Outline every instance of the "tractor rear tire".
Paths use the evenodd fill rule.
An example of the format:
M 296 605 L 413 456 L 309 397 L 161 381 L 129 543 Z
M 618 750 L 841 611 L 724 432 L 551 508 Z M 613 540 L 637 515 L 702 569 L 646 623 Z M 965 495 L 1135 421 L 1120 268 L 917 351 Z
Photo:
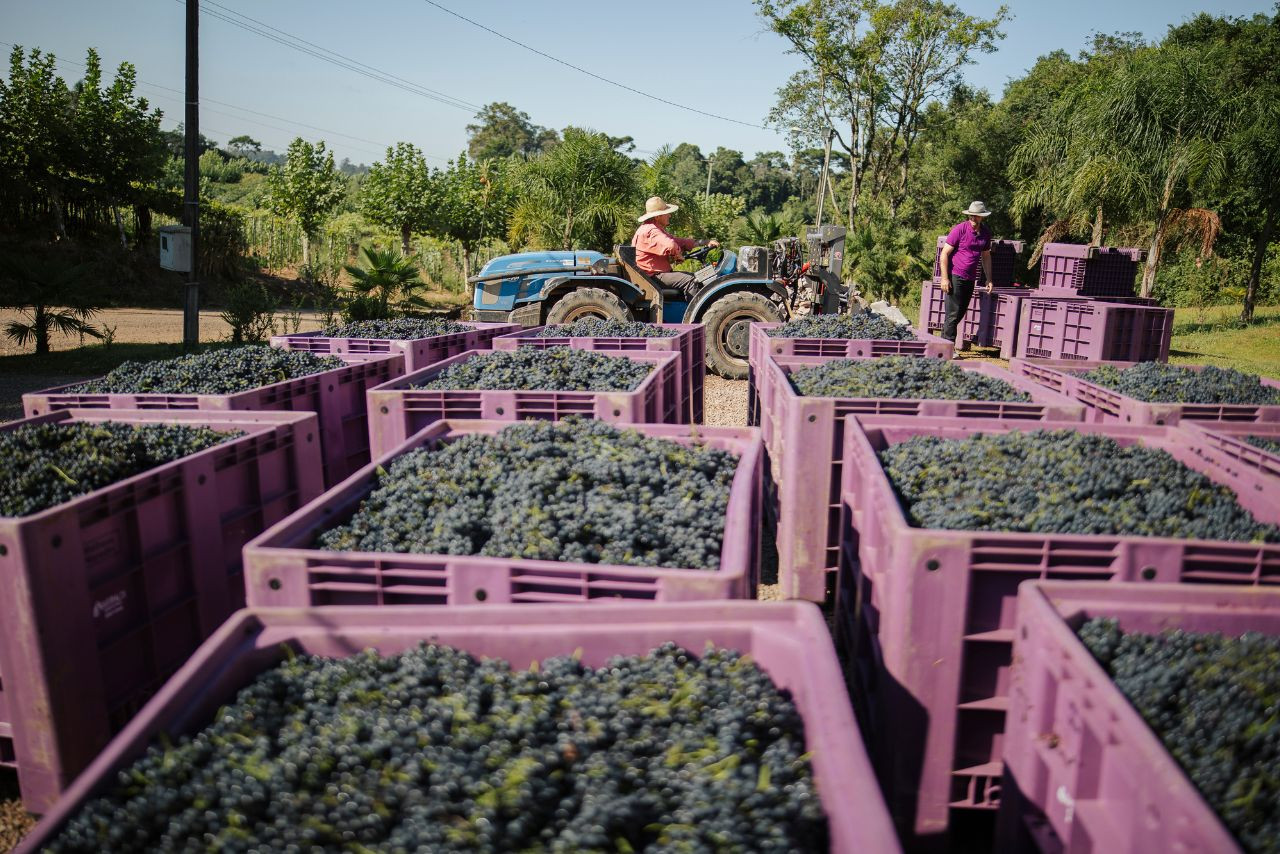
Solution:
M 631 311 L 614 293 L 598 288 L 582 288 L 569 293 L 557 301 L 548 312 L 546 321 L 547 325 L 567 324 L 585 318 L 598 318 L 606 320 L 631 321 Z
M 781 322 L 785 319 L 779 309 L 767 298 L 754 292 L 738 291 L 715 301 L 703 317 L 707 341 L 707 365 L 715 374 L 728 379 L 746 379 L 748 375 L 749 324 L 753 322 Z

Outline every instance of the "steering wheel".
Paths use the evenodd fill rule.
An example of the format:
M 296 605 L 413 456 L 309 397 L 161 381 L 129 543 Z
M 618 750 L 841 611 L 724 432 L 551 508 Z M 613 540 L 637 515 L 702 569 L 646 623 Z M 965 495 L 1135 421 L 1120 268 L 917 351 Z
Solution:
M 684 260 L 690 260 L 707 264 L 719 264 L 723 257 L 723 249 L 720 247 L 714 247 L 707 245 L 691 249 L 683 254 Z

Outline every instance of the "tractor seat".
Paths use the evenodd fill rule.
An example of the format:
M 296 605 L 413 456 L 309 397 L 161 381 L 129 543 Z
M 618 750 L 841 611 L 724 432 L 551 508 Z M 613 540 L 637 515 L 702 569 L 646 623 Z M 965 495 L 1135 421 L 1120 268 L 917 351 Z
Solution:
M 634 246 L 628 245 L 614 245 L 615 255 L 621 264 L 629 279 L 638 284 L 642 281 L 647 283 L 656 290 L 665 299 L 684 301 L 687 297 L 681 289 L 670 287 L 655 277 L 640 269 L 637 265 L 636 251 Z

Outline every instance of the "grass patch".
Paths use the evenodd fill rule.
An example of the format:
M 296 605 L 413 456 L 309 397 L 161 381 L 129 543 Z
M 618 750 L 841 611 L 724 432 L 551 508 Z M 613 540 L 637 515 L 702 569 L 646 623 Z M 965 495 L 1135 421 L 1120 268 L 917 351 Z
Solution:
M 1280 305 L 1256 308 L 1254 322 L 1246 326 L 1239 323 L 1240 304 L 1202 308 L 1180 308 L 1176 310 L 1170 357 L 1170 364 L 1209 364 L 1280 379 Z

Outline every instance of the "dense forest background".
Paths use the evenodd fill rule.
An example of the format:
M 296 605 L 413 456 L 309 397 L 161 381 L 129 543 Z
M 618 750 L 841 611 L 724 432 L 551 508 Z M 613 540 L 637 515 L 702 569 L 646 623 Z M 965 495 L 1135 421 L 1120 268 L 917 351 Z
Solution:
M 1006 10 L 984 20 L 934 0 L 754 0 L 761 22 L 784 38 L 803 65 L 779 90 L 766 119 L 789 133 L 788 151 L 746 152 L 679 142 L 642 156 L 631 137 L 614 137 L 584 127 L 546 128 L 510 103 L 490 103 L 468 124 L 469 147 L 443 168 L 431 167 L 412 141 L 399 142 L 374 164 L 336 163 L 325 142 L 297 137 L 285 152 L 266 151 L 248 135 L 220 146 L 201 138 L 202 268 L 214 301 L 253 298 L 302 307 L 335 300 L 363 246 L 407 256 L 440 303 L 467 301 L 465 279 L 491 256 L 524 248 L 610 248 L 629 238 L 646 197 L 658 194 L 681 205 L 674 229 L 739 245 L 766 245 L 815 221 L 825 142 L 831 139 L 831 174 L 822 216 L 850 228 L 845 275 L 868 294 L 909 301 L 931 268 L 935 243 L 973 198 L 987 202 L 995 234 L 1027 242 L 1018 277 L 1033 283 L 1040 243 L 1059 240 L 1146 248 L 1142 290 L 1174 306 L 1239 303 L 1247 320 L 1254 305 L 1280 302 L 1280 258 L 1275 229 L 1280 187 L 1280 9 L 1246 19 L 1201 15 L 1174 27 L 1156 44 L 1130 34 L 1099 35 L 1077 52 L 1054 51 L 997 95 L 965 84 L 964 69 L 999 48 Z M 156 227 L 179 220 L 182 207 L 182 129 L 161 130 L 162 114 L 135 93 L 134 68 L 124 62 L 109 80 L 90 49 L 83 78 L 69 84 L 56 75 L 53 55 L 15 46 L 0 98 L 0 302 L 26 306 L 36 280 L 53 289 L 41 298 L 70 305 L 179 305 L 181 277 L 157 268 Z

